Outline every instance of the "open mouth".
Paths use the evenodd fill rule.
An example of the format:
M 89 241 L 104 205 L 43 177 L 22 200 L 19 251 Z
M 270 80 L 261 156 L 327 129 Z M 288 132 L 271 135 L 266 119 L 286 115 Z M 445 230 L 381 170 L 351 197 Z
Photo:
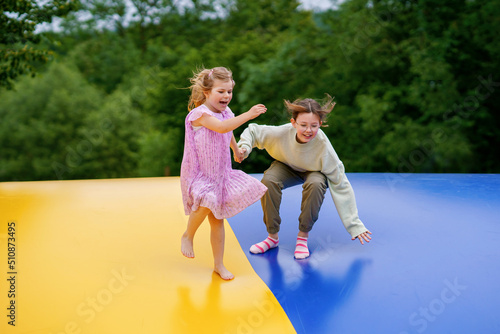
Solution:
M 308 135 L 302 134 L 303 135 L 299 137 L 300 141 L 305 143 L 306 142 L 310 141 L 312 137 L 312 135 Z

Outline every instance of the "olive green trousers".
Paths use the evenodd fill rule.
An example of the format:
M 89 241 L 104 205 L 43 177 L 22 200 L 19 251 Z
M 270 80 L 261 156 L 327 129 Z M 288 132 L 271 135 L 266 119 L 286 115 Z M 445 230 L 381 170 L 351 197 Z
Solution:
M 282 197 L 282 190 L 299 184 L 303 184 L 301 207 L 301 212 L 299 218 L 299 230 L 303 232 L 309 232 L 318 218 L 320 209 L 323 202 L 327 187 L 327 180 L 325 175 L 320 172 L 315 171 L 297 172 L 287 165 L 275 160 L 265 172 L 261 182 L 269 189 L 261 199 L 264 216 L 264 220 L 269 234 L 274 234 L 279 232 L 281 223 L 280 208 Z

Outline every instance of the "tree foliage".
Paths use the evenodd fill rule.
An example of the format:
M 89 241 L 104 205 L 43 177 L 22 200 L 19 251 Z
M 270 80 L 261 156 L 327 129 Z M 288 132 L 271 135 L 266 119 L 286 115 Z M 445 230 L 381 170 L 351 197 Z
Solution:
M 2 94 L 2 103 L 0 107 L 0 145 L 1 149 L 0 168 L 0 179 L 5 180 L 34 180 L 71 178 L 71 172 L 80 165 L 80 145 L 83 138 L 78 135 L 78 131 L 84 124 L 84 120 L 87 114 L 98 107 L 103 95 L 86 82 L 78 71 L 71 67 L 60 64 L 53 64 L 42 76 L 32 79 L 25 77 L 16 86 L 16 91 L 7 91 Z
M 0 87 L 12 88 L 12 81 L 22 74 L 29 73 L 33 75 L 36 71 L 36 65 L 40 63 L 46 63 L 52 54 L 49 50 L 43 49 L 38 49 L 34 46 L 40 42 L 42 38 L 40 34 L 35 33 L 36 26 L 45 22 L 51 22 L 54 17 L 62 17 L 71 11 L 76 9 L 78 5 L 77 1 L 73 0 L 54 0 L 45 2 L 41 6 L 38 1 L 32 0 L 25 0 L 21 1 L 11 0 L 6 0 L 1 2 L 0 7 L 1 11 L 0 18 Z
M 189 78 L 198 67 L 226 66 L 232 70 L 236 84 L 231 108 L 237 115 L 257 103 L 264 103 L 269 111 L 252 122 L 281 125 L 290 120 L 282 101 L 308 97 L 320 99 L 327 93 L 335 97 L 337 104 L 324 129 L 349 172 L 471 172 L 496 173 L 500 171 L 500 115 L 494 111 L 500 101 L 500 36 L 500 3 L 492 0 L 398 0 L 349 0 L 334 8 L 317 12 L 303 9 L 299 1 L 271 0 L 198 0 L 186 1 L 134 0 L 127 6 L 117 0 L 82 0 L 80 10 L 69 15 L 61 24 L 63 31 L 31 35 L 59 59 L 39 77 L 19 81 L 14 92 L 0 91 L 1 107 L 0 143 L 1 149 L 0 176 L 2 180 L 27 179 L 59 179 L 178 175 L 182 158 L 184 125 L 189 94 Z M 260 151 L 236 167 L 249 172 L 263 172 L 272 159 Z M 61 43 L 44 43 L 48 37 Z M 237 138 L 244 127 L 234 130 Z

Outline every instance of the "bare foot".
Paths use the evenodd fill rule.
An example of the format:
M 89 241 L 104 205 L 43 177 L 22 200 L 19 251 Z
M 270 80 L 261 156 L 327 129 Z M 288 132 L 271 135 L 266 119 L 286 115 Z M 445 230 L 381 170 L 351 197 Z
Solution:
M 190 258 L 194 258 L 193 241 L 193 240 L 189 238 L 185 235 L 183 235 L 181 239 L 181 251 L 184 256 Z
M 223 266 L 222 266 L 218 268 L 214 268 L 214 270 L 222 279 L 227 280 L 232 280 L 234 277 L 234 275 L 230 272 Z

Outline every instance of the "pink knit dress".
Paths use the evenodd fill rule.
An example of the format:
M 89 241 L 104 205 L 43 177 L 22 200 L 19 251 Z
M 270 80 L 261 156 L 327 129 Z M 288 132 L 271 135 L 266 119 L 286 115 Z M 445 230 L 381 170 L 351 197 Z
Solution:
M 228 106 L 222 113 L 211 112 L 204 104 L 192 110 L 187 116 L 185 123 L 185 137 L 184 154 L 181 169 L 181 187 L 185 214 L 188 215 L 195 211 L 201 206 L 209 208 L 217 219 L 225 219 L 233 216 L 257 201 L 263 196 L 267 189 L 261 182 L 241 171 L 232 169 L 231 162 L 230 144 L 232 136 L 232 132 L 221 134 L 204 127 L 193 129 L 191 122 L 201 117 L 204 112 L 222 121 L 234 117 L 234 115 Z

